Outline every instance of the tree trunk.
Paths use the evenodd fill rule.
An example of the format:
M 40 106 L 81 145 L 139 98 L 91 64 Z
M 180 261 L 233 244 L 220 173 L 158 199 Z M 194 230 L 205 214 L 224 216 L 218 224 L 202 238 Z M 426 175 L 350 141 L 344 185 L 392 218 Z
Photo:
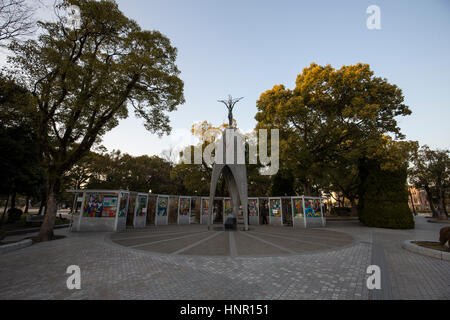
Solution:
M 446 217 L 445 213 L 444 213 L 439 210 L 439 206 L 437 209 L 436 207 L 434 203 L 434 202 L 430 188 L 428 186 L 424 186 L 426 187 L 424 188 L 426 192 L 428 201 L 433 215 L 433 218 L 442 219 L 446 219 Z
M 445 194 L 444 188 L 440 187 L 439 190 L 439 194 L 438 205 L 439 211 L 444 219 L 448 217 L 448 215 L 446 211 Z
M 446 215 L 448 219 L 449 217 L 449 215 L 447 211 L 447 204 L 445 200 L 446 200 L 445 197 L 445 193 L 443 199 L 443 204 L 444 212 Z
M 24 214 L 27 214 L 29 210 L 29 206 L 30 196 L 27 196 L 26 199 L 26 203 L 24 211 Z
M 39 208 L 38 215 L 41 215 L 42 212 L 44 207 L 46 207 L 46 200 L 47 196 L 45 195 L 44 194 L 41 198 L 40 206 Z
M 355 199 L 352 198 L 352 199 L 349 198 L 351 205 L 351 216 L 354 217 L 358 217 L 358 213 L 357 206 Z
M 306 196 L 311 196 L 311 183 L 308 181 L 304 183 L 304 192 Z
M 9 208 L 15 208 L 16 206 L 16 195 L 17 195 L 16 191 L 13 191 L 11 197 L 11 207 Z
M 417 212 L 416 212 L 413 199 L 411 191 L 409 189 L 409 194 L 411 202 L 411 204 L 414 216 L 417 216 Z
M 57 178 L 52 181 L 49 181 L 49 189 L 48 187 L 45 215 L 43 223 L 42 223 L 39 235 L 39 241 L 50 241 L 54 239 L 54 235 L 53 231 L 56 219 L 57 211 L 57 196 L 60 190 L 60 182 Z
M 5 216 L 6 214 L 9 202 L 10 195 L 8 192 L 7 197 L 4 209 L 1 220 L 0 221 L 0 225 L 3 225 Z

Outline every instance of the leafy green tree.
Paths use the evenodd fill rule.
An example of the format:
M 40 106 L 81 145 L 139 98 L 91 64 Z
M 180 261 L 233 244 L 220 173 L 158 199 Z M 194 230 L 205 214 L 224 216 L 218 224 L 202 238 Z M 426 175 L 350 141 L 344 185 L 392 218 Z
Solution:
M 93 151 L 89 151 L 88 154 L 81 158 L 64 176 L 63 180 L 64 190 L 71 189 L 75 190 L 79 190 L 86 186 L 88 182 L 102 174 L 106 173 L 100 169 L 106 167 L 110 159 L 103 154 L 97 153 Z
M 427 195 L 428 201 L 434 217 L 442 219 L 448 218 L 448 213 L 446 209 L 446 198 L 450 191 L 450 150 L 432 150 L 427 145 L 423 145 L 414 155 L 413 160 L 413 166 L 409 173 L 410 180 L 416 188 L 424 189 Z
M 44 172 L 39 163 L 39 150 L 36 144 L 36 139 L 33 133 L 26 127 L 17 127 L 13 128 L 0 128 L 0 163 L 2 163 L 2 168 L 0 175 L 0 188 L 1 192 L 11 196 L 10 208 L 14 209 L 16 205 L 16 194 L 26 195 L 27 197 L 38 197 L 45 187 L 45 179 Z M 5 217 L 2 215 L 1 223 Z
M 114 1 L 72 0 L 63 0 L 61 6 L 77 5 L 80 9 L 82 19 L 80 29 L 72 30 L 65 28 L 64 21 L 40 23 L 42 30 L 38 40 L 29 40 L 24 43 L 13 43 L 10 48 L 14 55 L 9 58 L 16 70 L 23 74 L 21 78 L 32 93 L 34 101 L 32 110 L 44 164 L 47 172 L 48 190 L 47 212 L 39 235 L 41 241 L 52 239 L 57 207 L 57 196 L 61 189 L 61 177 L 67 172 L 85 155 L 104 133 L 118 125 L 119 120 L 128 117 L 128 107 L 132 108 L 137 116 L 145 120 L 144 126 L 150 131 L 161 135 L 170 132 L 170 127 L 167 113 L 175 110 L 178 105 L 184 103 L 183 90 L 183 82 L 178 78 L 179 72 L 175 64 L 177 52 L 168 39 L 157 31 L 143 31 L 137 23 L 125 16 Z
M 31 97 L 28 91 L 11 80 L 2 78 L 0 80 L 0 162 L 2 165 L 2 170 L 0 170 L 0 192 L 7 195 L 11 195 L 11 201 L 10 205 L 13 210 L 16 204 L 16 195 L 21 194 L 31 197 L 38 197 L 45 187 L 44 173 L 40 165 L 40 158 L 36 134 L 32 131 L 30 119 L 23 115 L 24 110 L 26 110 L 31 101 Z M 6 210 L 6 205 L 0 222 L 3 223 Z
M 122 189 L 147 193 L 151 189 L 153 193 L 166 194 L 179 194 L 183 193 L 182 183 L 175 183 L 171 180 L 170 175 L 172 168 L 172 164 L 157 156 L 146 156 L 134 157 L 127 154 L 122 154 L 119 150 L 108 154 L 96 155 L 92 159 L 88 171 L 89 177 L 85 187 L 89 189 Z
M 271 191 L 271 195 L 274 196 L 291 196 L 296 194 L 294 190 L 294 179 L 293 174 L 290 170 L 285 171 L 279 170 L 278 173 L 273 176 L 271 180 L 272 180 L 272 184 L 270 189 Z
M 408 192 L 406 183 L 407 177 L 407 164 L 400 166 L 393 170 L 382 170 L 380 162 L 376 159 L 365 159 L 360 162 L 361 182 L 359 185 L 359 198 L 358 209 L 360 221 L 366 225 L 372 227 L 400 229 L 410 229 L 414 228 L 414 218 L 408 204 Z
M 201 148 L 202 153 L 209 144 L 216 142 L 221 136 L 224 130 L 229 126 L 227 122 L 216 127 L 207 121 L 202 122 L 196 123 L 192 126 L 191 131 L 199 140 L 198 146 L 187 146 L 190 150 L 191 159 L 190 164 L 181 162 L 175 165 L 171 173 L 171 179 L 177 179 L 182 182 L 187 193 L 193 195 L 208 195 L 210 191 L 210 185 L 212 170 L 212 166 L 203 160 L 201 164 L 194 164 L 194 147 Z M 246 149 L 248 188 L 249 195 L 254 196 L 266 196 L 270 194 L 271 178 L 260 174 L 261 165 L 250 165 L 248 159 L 248 149 Z M 221 177 L 218 183 L 216 196 L 227 196 L 228 192 L 225 180 Z M 255 134 L 242 135 L 246 143 L 254 142 Z M 233 127 L 237 129 L 237 123 L 233 118 Z M 185 148 L 184 152 L 189 152 Z M 214 152 L 211 154 L 214 156 Z
M 408 204 L 408 199 L 409 195 L 407 183 L 407 173 L 408 165 L 412 155 L 417 148 L 417 142 L 401 141 L 395 141 L 386 135 L 380 144 L 374 145 L 368 148 L 369 153 L 366 157 L 360 158 L 358 166 L 360 181 L 358 185 L 358 212 L 360 221 L 368 226 L 375 227 L 402 229 L 409 229 L 414 228 L 414 218 Z
M 182 181 L 184 188 L 188 194 L 195 195 L 208 195 L 210 190 L 210 184 L 212 172 L 212 166 L 206 163 L 203 158 L 201 164 L 195 164 L 194 157 L 195 152 L 193 148 L 201 148 L 202 154 L 209 143 L 213 143 L 219 136 L 219 132 L 226 128 L 228 124 L 223 124 L 219 127 L 215 127 L 207 121 L 192 124 L 191 133 L 199 139 L 197 146 L 192 145 L 188 146 L 180 153 L 180 157 L 183 158 L 185 153 L 190 152 L 191 158 L 189 163 L 184 163 L 181 161 L 172 168 L 170 175 L 171 179 Z M 220 181 L 218 187 L 218 195 L 223 188 L 223 181 Z
M 32 103 L 32 97 L 28 90 L 17 82 L 12 78 L 3 74 L 0 78 L 0 128 L 12 128 L 21 126 L 26 127 L 30 127 L 32 124 L 32 120 L 27 114 Z
M 185 190 L 190 195 L 199 195 L 205 196 L 209 194 L 210 188 L 211 175 L 212 173 L 211 168 L 204 164 L 187 164 L 181 163 L 174 166 L 170 173 L 171 179 L 176 180 L 181 180 Z M 221 186 L 219 185 L 217 190 L 221 190 Z
M 271 176 L 261 175 L 261 167 L 257 165 L 251 165 L 247 164 L 248 192 L 249 197 L 266 197 L 271 195 L 271 187 L 272 183 Z M 225 187 L 222 188 L 225 189 Z
M 257 103 L 258 112 L 254 118 L 258 121 L 257 128 L 278 128 L 280 132 L 280 164 L 294 174 L 294 178 L 302 185 L 303 193 L 309 195 L 319 190 L 326 191 L 336 191 L 348 197 L 356 208 L 359 178 L 358 163 L 359 159 L 369 156 L 374 151 L 367 148 L 382 144 L 384 134 L 391 134 L 398 138 L 403 138 L 395 117 L 411 114 L 410 110 L 403 102 L 404 98 L 400 89 L 383 78 L 375 77 L 368 64 L 359 64 L 335 69 L 329 65 L 321 66 L 313 63 L 297 77 L 295 88 L 291 90 L 282 85 L 277 85 L 272 89 L 263 93 Z

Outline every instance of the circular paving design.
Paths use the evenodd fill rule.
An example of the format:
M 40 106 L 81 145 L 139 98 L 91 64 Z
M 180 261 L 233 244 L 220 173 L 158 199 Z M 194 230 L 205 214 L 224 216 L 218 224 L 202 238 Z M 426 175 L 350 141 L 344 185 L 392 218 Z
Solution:
M 353 239 L 349 234 L 325 229 L 294 229 L 290 227 L 256 226 L 251 226 L 249 231 L 224 231 L 223 226 L 215 225 L 213 231 L 208 231 L 206 225 L 187 225 L 183 226 L 171 225 L 168 226 L 148 227 L 144 229 L 130 229 L 124 232 L 111 234 L 111 240 L 115 243 L 130 248 L 162 254 L 196 256 L 219 256 L 242 257 L 273 256 L 291 255 L 309 253 L 339 248 L 352 243 Z

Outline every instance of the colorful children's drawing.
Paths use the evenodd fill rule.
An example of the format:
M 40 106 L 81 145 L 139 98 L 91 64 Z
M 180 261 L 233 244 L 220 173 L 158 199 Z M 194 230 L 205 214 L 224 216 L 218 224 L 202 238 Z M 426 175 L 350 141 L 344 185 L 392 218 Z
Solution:
M 281 217 L 281 200 L 279 199 L 271 199 L 270 202 L 270 215 L 273 217 Z
M 295 217 L 299 217 L 303 218 L 303 203 L 302 199 L 293 199 L 293 215 L 295 219 Z
M 116 194 L 104 194 L 103 197 L 103 208 L 102 217 L 115 217 L 117 210 L 118 199 L 118 195 Z
M 136 215 L 141 217 L 146 215 L 147 209 L 147 197 L 145 196 L 139 196 L 138 207 L 136 214 Z
M 305 211 L 306 217 L 315 217 L 313 218 L 321 217 L 321 200 L 317 199 L 308 199 L 310 200 L 305 200 Z
M 168 214 L 168 201 L 169 201 L 168 197 L 158 197 L 157 215 L 160 216 L 167 216 Z
M 258 216 L 259 211 L 258 204 L 258 200 L 256 199 L 249 199 L 248 202 L 248 210 L 249 216 Z
M 209 199 L 202 199 L 202 215 L 208 215 L 209 209 Z
M 233 215 L 233 212 L 231 204 L 231 199 L 224 199 L 224 218 L 228 217 Z
M 120 201 L 119 216 L 120 218 L 126 217 L 127 210 L 128 204 L 129 195 L 125 193 L 122 193 Z
M 180 207 L 179 214 L 183 216 L 185 216 L 189 214 L 190 208 L 190 199 L 188 198 L 180 198 Z
M 86 198 L 86 201 L 84 205 L 84 217 L 100 217 L 102 216 L 103 204 L 103 198 L 102 194 L 95 193 L 93 194 L 88 194 Z

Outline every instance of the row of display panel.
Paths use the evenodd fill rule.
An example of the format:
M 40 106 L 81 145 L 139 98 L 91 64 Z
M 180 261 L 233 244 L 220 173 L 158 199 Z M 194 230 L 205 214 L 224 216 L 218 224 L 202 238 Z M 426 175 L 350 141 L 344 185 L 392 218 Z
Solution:
M 128 225 L 137 228 L 144 228 L 147 224 L 150 202 L 149 194 L 132 192 L 120 190 L 92 190 L 72 192 L 75 194 L 74 207 L 71 226 L 71 230 L 78 231 L 124 231 Z M 289 209 L 291 214 L 293 227 L 302 227 L 325 226 L 325 221 L 322 198 L 304 197 L 291 197 Z M 282 198 L 269 198 L 262 209 L 268 223 L 272 225 L 283 225 L 284 211 Z M 166 195 L 157 195 L 154 214 L 154 222 L 156 226 L 169 224 L 169 202 L 171 197 Z M 192 197 L 179 196 L 177 208 L 177 224 L 191 224 L 191 217 Z M 248 198 L 248 209 L 249 225 L 260 225 L 261 208 L 259 198 Z M 200 224 L 208 224 L 210 206 L 209 198 L 203 197 L 200 201 Z M 223 198 L 223 224 L 228 217 L 234 217 L 230 198 Z M 213 222 L 218 210 L 213 210 Z

